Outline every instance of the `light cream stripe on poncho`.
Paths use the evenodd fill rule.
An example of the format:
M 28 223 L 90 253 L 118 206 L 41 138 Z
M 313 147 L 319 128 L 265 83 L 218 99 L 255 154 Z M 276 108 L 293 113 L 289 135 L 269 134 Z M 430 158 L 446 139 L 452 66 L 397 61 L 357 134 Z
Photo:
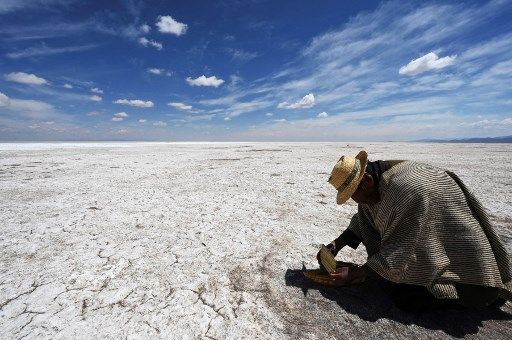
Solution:
M 510 259 L 502 243 L 492 227 L 486 213 L 479 202 L 467 189 L 456 175 L 448 171 L 422 163 L 407 161 L 394 166 L 383 173 L 379 185 L 381 201 L 375 205 L 359 204 L 359 209 L 352 219 L 349 228 L 360 237 L 368 252 L 367 265 L 384 278 L 393 282 L 420 285 L 425 286 L 435 297 L 452 299 L 459 298 L 454 283 L 481 285 L 501 288 L 500 296 L 512 301 L 511 265 Z

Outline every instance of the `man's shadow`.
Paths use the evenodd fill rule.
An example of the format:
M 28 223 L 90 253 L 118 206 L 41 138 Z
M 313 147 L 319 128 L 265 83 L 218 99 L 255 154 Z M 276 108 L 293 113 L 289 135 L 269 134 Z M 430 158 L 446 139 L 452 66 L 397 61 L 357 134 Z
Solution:
M 300 288 L 306 298 L 309 290 L 316 290 L 324 297 L 335 302 L 348 313 L 356 315 L 366 321 L 374 322 L 382 318 L 392 320 L 407 325 L 415 324 L 424 328 L 434 330 L 440 330 L 452 336 L 460 338 L 468 334 L 477 334 L 484 320 L 512 320 L 512 315 L 497 308 L 447 309 L 416 313 L 406 312 L 397 308 L 387 292 L 384 288 L 385 284 L 384 280 L 370 277 L 362 284 L 340 287 L 322 286 L 307 279 L 303 274 L 304 268 L 297 270 L 288 269 L 285 274 L 285 281 L 286 285 Z

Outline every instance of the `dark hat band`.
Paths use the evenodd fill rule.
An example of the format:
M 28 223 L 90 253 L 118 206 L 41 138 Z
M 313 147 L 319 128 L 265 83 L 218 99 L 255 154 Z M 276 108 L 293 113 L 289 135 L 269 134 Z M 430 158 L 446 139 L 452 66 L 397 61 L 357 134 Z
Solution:
M 345 190 L 348 185 L 349 185 L 359 172 L 361 167 L 361 163 L 359 159 L 356 159 L 355 164 L 350 174 L 347 178 L 337 189 L 338 191 L 342 190 L 341 191 Z

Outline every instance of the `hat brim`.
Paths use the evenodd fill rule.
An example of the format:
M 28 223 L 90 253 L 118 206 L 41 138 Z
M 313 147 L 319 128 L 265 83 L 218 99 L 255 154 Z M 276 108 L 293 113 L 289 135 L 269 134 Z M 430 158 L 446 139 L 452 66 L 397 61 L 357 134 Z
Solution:
M 368 160 L 368 155 L 366 151 L 362 150 L 358 154 L 355 158 L 360 161 L 361 165 L 359 174 L 354 179 L 343 191 L 338 191 L 336 199 L 337 204 L 342 204 L 349 200 L 353 194 L 356 190 L 365 172 Z

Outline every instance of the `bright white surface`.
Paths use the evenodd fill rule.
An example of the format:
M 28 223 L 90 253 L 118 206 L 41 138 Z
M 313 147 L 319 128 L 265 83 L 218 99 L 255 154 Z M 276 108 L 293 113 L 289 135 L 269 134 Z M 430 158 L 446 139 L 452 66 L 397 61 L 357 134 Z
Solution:
M 0 144 L 0 269 L 0 331 L 2 338 L 77 338 L 159 337 L 164 338 L 313 338 L 366 336 L 380 339 L 383 327 L 393 330 L 389 337 L 443 337 L 445 333 L 386 319 L 365 320 L 311 289 L 306 298 L 299 288 L 285 285 L 285 270 L 316 267 L 315 255 L 319 244 L 329 242 L 343 232 L 356 208 L 354 201 L 341 207 L 335 204 L 335 191 L 327 182 L 330 171 L 342 153 L 355 155 L 362 146 L 368 151 L 371 159 L 414 159 L 445 167 L 456 172 L 488 209 L 510 251 L 512 236 L 512 145 L 429 144 L 265 143 L 192 143 L 96 143 L 27 145 L 9 143 L 10 149 Z M 345 250 L 338 257 L 364 264 L 365 250 L 361 246 L 357 251 Z M 511 331 L 510 321 L 489 321 L 479 335 L 484 337 L 487 328 L 499 328 L 506 334 Z

